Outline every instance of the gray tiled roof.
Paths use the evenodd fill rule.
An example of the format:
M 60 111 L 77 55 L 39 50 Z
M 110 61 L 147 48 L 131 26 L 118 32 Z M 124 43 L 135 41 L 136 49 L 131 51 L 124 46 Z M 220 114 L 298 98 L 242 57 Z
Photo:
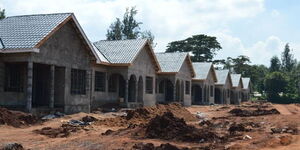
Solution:
M 30 15 L 18 16 L 8 17 L 4 19 L 0 20 L 0 37 L 2 40 L 3 44 L 0 48 L 5 49 L 23 49 L 34 48 L 36 44 L 37 44 L 54 29 L 68 17 L 73 14 L 71 13 L 60 13 L 56 14 L 50 14 Z
M 195 62 L 197 63 L 193 63 L 193 66 L 196 74 L 195 79 L 202 80 L 206 80 L 209 72 L 212 66 L 212 63 L 206 62 Z
M 229 70 L 216 70 L 216 75 L 218 80 L 219 81 L 215 84 L 222 85 L 226 84 L 226 80 L 228 76 Z
M 117 40 L 115 41 L 103 40 L 96 42 L 93 43 L 94 45 L 101 54 L 106 58 L 108 62 L 113 63 L 131 63 L 146 43 L 147 41 L 147 39 L 133 39 L 131 40 Z
M 238 87 L 239 83 L 241 79 L 241 74 L 231 74 L 231 76 L 233 87 Z
M 248 89 L 250 82 L 250 78 L 242 78 L 242 82 L 243 82 L 244 89 Z
M 188 54 L 189 53 L 179 52 L 176 52 L 172 53 L 155 53 L 156 57 L 161 68 L 161 71 L 164 72 L 179 72 L 180 69 L 186 58 Z

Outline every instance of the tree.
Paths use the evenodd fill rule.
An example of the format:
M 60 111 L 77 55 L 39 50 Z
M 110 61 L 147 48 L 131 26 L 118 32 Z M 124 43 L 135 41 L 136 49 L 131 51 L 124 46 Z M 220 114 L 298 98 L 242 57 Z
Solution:
M 5 9 L 1 9 L 0 7 L 0 20 L 5 18 L 6 17 L 5 14 Z
M 284 51 L 282 53 L 282 65 L 283 71 L 290 72 L 293 68 L 295 66 L 296 62 L 294 59 L 292 54 L 289 52 L 291 52 L 288 42 L 285 46 Z
M 122 20 L 123 25 L 123 29 L 122 32 L 126 40 L 127 39 L 136 39 L 138 38 L 140 33 L 140 29 L 139 25 L 143 23 L 139 22 L 137 22 L 135 18 L 134 18 L 138 12 L 135 7 L 131 7 L 130 11 L 129 8 L 126 8 L 126 11 L 123 17 L 123 22 Z
M 217 40 L 216 37 L 209 36 L 202 34 L 198 35 L 195 35 L 186 39 L 178 41 L 174 41 L 168 44 L 166 52 L 191 52 L 192 54 L 192 61 L 195 62 L 201 62 L 206 61 L 211 62 L 213 58 L 218 50 L 222 49 L 221 45 L 220 44 Z
M 285 74 L 280 72 L 273 72 L 267 75 L 264 84 L 265 82 L 265 87 L 269 100 L 273 101 L 277 99 L 279 97 L 279 93 L 281 92 L 285 92 L 286 88 L 286 87 L 288 84 L 287 78 Z
M 107 36 L 107 40 L 119 40 L 123 39 L 122 35 L 123 27 L 121 22 L 119 18 L 116 18 L 116 22 L 112 23 L 107 31 L 106 38 Z
M 118 18 L 116 18 L 116 21 L 112 23 L 107 31 L 106 38 L 108 40 L 117 40 L 136 39 L 142 38 L 144 39 L 148 39 L 152 45 L 153 46 L 155 46 L 154 41 L 154 35 L 152 34 L 150 30 L 147 30 L 142 32 L 140 28 L 140 24 L 142 24 L 142 22 L 138 22 L 135 18 L 138 12 L 135 7 L 134 7 L 129 8 L 131 9 L 127 8 L 125 13 L 124 13 L 122 21 Z
M 281 65 L 281 63 L 278 57 L 277 56 L 273 56 L 270 61 L 271 63 L 269 70 L 270 68 L 270 72 L 276 72 L 280 71 Z
M 242 76 L 246 76 L 246 71 L 249 69 L 250 65 L 249 65 L 251 62 L 249 57 L 247 56 L 241 55 L 236 58 L 229 58 L 231 59 L 233 64 L 232 67 L 235 73 L 242 74 Z

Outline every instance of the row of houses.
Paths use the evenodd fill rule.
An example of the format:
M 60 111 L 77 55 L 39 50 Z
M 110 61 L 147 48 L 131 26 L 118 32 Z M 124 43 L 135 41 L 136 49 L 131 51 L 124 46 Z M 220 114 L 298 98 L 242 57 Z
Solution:
M 4 107 L 23 108 L 30 112 L 38 110 L 51 110 L 58 109 L 67 113 L 82 112 L 88 112 L 92 109 L 107 103 L 116 103 L 128 107 L 150 106 L 160 103 L 179 102 L 186 106 L 194 104 L 238 104 L 249 99 L 250 89 L 250 79 L 240 77 L 242 75 L 230 74 L 228 70 L 215 70 L 212 63 L 192 63 L 188 53 L 155 53 L 150 43 L 145 39 L 110 41 L 98 41 L 91 44 L 73 13 L 59 13 L 57 14 L 47 14 L 31 15 L 8 17 L 0 21 L 0 106 Z

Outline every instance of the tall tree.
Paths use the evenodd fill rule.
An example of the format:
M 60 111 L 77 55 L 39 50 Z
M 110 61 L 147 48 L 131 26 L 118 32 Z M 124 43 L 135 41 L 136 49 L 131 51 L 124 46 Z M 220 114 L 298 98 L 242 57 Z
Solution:
M 192 61 L 196 62 L 211 61 L 216 54 L 216 52 L 222 48 L 220 44 L 217 40 L 216 37 L 209 36 L 202 34 L 198 35 L 195 35 L 186 39 L 178 41 L 174 41 L 168 44 L 166 52 L 190 52 L 193 54 L 192 57 Z
M 271 65 L 270 63 L 270 69 L 269 67 L 270 71 L 271 72 L 276 72 L 280 71 L 281 65 L 280 59 L 276 56 L 273 56 L 270 61 Z
M 142 22 L 138 22 L 135 18 L 138 12 L 135 7 L 131 7 L 130 10 L 128 7 L 125 12 L 122 19 L 116 18 L 116 21 L 112 23 L 107 31 L 106 38 L 108 40 L 117 40 L 136 39 L 140 38 L 147 39 L 148 39 L 152 45 L 153 46 L 155 46 L 154 41 L 154 36 L 151 32 L 150 30 L 141 31 L 140 26 L 141 23 L 142 25 Z
M 289 72 L 292 70 L 296 63 L 295 59 L 293 58 L 293 54 L 291 54 L 291 50 L 288 43 L 285 46 L 284 51 L 282 53 L 282 67 L 284 71 Z
M 5 14 L 5 9 L 1 9 L 0 7 L 0 20 L 5 18 L 6 17 Z
M 123 25 L 123 29 L 122 32 L 126 40 L 127 39 L 136 39 L 138 38 L 140 33 L 140 29 L 139 25 L 143 23 L 136 21 L 135 17 L 138 11 L 137 11 L 135 7 L 131 7 L 130 11 L 129 8 L 126 8 L 126 11 L 123 17 L 123 22 L 122 20 Z
M 273 101 L 278 99 L 279 95 L 280 92 L 284 92 L 286 91 L 286 87 L 288 84 L 287 78 L 285 74 L 280 72 L 274 72 L 269 74 L 268 74 L 265 79 L 265 86 L 266 90 L 269 100 Z
M 107 31 L 107 35 L 106 33 L 107 39 L 108 40 L 119 40 L 123 39 L 122 35 L 123 27 L 121 22 L 119 18 L 116 18 L 116 21 L 110 25 L 109 29 Z
M 231 67 L 232 67 L 234 72 L 239 74 L 243 74 L 241 75 L 246 76 L 246 71 L 249 69 L 250 65 L 249 65 L 251 62 L 249 57 L 247 56 L 241 55 L 236 58 L 229 58 L 231 57 L 227 58 L 230 60 L 228 61 L 232 63 Z

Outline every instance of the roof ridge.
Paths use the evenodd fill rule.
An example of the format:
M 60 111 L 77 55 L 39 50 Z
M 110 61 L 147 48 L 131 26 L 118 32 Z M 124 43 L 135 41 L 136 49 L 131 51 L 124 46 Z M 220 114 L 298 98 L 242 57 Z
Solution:
M 114 40 L 102 40 L 96 41 L 93 43 L 104 42 L 112 42 L 125 41 L 129 41 L 142 40 L 149 40 L 146 38 L 139 38 L 137 39 L 128 39 Z
M 68 14 L 72 15 L 70 14 L 75 14 L 72 12 L 68 12 L 64 13 L 56 13 L 42 14 L 33 14 L 23 15 L 9 16 L 5 18 L 10 18 L 23 17 L 38 16 L 42 16 L 55 15 Z

